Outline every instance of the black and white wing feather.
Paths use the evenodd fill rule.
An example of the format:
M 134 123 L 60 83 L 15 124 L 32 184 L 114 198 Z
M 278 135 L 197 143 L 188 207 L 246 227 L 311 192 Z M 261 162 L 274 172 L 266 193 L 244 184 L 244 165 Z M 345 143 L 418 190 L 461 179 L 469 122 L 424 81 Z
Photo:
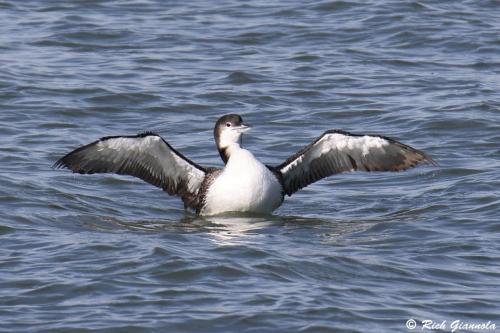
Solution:
M 337 130 L 331 130 L 325 132 L 316 140 L 285 161 L 274 169 L 281 173 L 285 193 L 289 195 L 308 185 L 325 177 L 338 173 L 350 171 L 401 171 L 415 166 L 426 161 L 435 164 L 435 162 L 423 152 L 392 139 L 386 137 L 373 135 L 359 135 Z
M 67 168 L 77 173 L 87 174 L 100 173 L 113 173 L 134 176 L 162 189 L 172 195 L 177 195 L 181 197 L 186 205 L 192 207 L 189 203 L 196 195 L 202 183 L 206 173 L 204 168 L 194 163 L 175 150 L 162 138 L 156 134 L 148 132 L 134 136 L 114 136 L 106 137 L 79 148 L 67 154 L 54 164 L 55 168 Z

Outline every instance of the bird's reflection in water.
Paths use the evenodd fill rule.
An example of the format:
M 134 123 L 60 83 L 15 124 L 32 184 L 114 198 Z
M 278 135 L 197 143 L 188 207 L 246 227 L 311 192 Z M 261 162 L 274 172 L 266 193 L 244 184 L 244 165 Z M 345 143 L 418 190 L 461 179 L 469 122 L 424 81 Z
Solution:
M 233 214 L 229 214 L 200 218 L 200 220 L 204 220 L 207 224 L 207 230 L 213 237 L 213 241 L 227 243 L 233 240 L 241 240 L 247 236 L 267 233 L 265 229 L 270 229 L 278 227 L 283 223 L 273 215 L 261 215 L 237 213 Z
M 390 221 L 387 216 L 368 220 L 346 219 L 326 219 L 322 217 L 309 217 L 270 215 L 261 215 L 238 213 L 229 213 L 223 215 L 204 217 L 197 216 L 193 214 L 187 214 L 176 220 L 127 220 L 114 217 L 106 217 L 94 218 L 84 223 L 86 228 L 104 231 L 113 231 L 126 230 L 151 233 L 166 232 L 172 234 L 202 234 L 219 243 L 229 244 L 233 241 L 245 241 L 249 237 L 274 235 L 295 233 L 300 234 L 304 237 L 309 235 L 315 237 L 317 242 L 319 236 L 322 242 L 335 242 L 344 236 L 366 230 L 378 223 Z

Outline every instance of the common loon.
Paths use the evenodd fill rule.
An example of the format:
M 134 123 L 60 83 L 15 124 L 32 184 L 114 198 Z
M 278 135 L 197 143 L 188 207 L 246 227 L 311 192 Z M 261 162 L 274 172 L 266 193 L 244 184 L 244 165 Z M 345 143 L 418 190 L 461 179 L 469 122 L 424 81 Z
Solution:
M 133 136 L 108 136 L 79 148 L 67 154 L 54 164 L 53 168 L 67 168 L 76 173 L 86 174 L 101 173 L 112 173 L 135 176 L 162 189 L 172 195 L 181 196 L 186 209 L 191 208 L 201 215 L 213 215 L 229 212 L 271 213 L 283 203 L 285 194 L 289 196 L 312 183 L 334 174 L 351 171 L 398 171 L 410 168 L 424 162 L 436 163 L 423 152 L 390 138 L 376 135 L 360 135 L 338 130 L 329 130 L 278 166 L 265 165 L 241 145 L 242 135 L 251 128 L 244 124 L 241 115 L 229 114 L 219 118 L 214 127 L 214 137 L 220 156 L 225 164 L 224 168 L 205 167 L 198 165 L 177 151 L 159 135 L 152 132 L 147 132 Z

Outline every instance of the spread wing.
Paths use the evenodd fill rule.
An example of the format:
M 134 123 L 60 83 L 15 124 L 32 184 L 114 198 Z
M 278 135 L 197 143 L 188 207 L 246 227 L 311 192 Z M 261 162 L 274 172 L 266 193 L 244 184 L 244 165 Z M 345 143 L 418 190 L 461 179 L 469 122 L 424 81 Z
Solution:
M 435 164 L 435 162 L 423 152 L 392 139 L 386 137 L 373 135 L 359 135 L 337 130 L 328 130 L 315 141 L 307 146 L 275 168 L 281 173 L 285 193 L 289 195 L 310 184 L 323 178 L 337 173 L 349 171 L 401 171 L 415 166 L 426 161 Z
M 75 172 L 84 174 L 103 173 L 112 173 L 135 176 L 151 184 L 161 188 L 170 194 L 181 196 L 185 202 L 196 195 L 205 176 L 206 170 L 188 159 L 174 149 L 162 138 L 156 134 L 148 132 L 134 136 L 116 136 L 106 137 L 79 148 L 69 153 L 60 159 L 54 164 L 53 168 L 67 168 Z

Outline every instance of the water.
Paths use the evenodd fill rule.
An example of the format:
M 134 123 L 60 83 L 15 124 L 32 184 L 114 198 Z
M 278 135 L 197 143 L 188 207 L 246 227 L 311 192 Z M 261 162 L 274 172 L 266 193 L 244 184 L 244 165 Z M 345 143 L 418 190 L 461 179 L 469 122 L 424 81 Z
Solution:
M 500 323 L 499 289 L 500 285 L 500 175 L 500 7 L 496 1 L 397 1 L 249 2 L 71 1 L 0 1 L 0 332 L 406 332 L 406 320 L 414 318 L 421 332 L 421 320 L 446 321 L 448 332 L 454 319 L 469 323 Z M 224 113 L 240 113 L 254 128 L 243 144 L 265 162 L 276 165 L 327 129 L 336 128 L 362 133 L 378 133 L 397 138 L 429 153 L 440 166 L 424 166 L 404 173 L 344 174 L 321 181 L 292 196 L 273 216 L 200 219 L 184 212 L 180 200 L 136 179 L 111 175 L 84 176 L 50 168 L 54 161 L 72 149 L 103 136 L 154 130 L 187 156 L 206 167 L 222 165 L 212 139 L 212 123 Z

